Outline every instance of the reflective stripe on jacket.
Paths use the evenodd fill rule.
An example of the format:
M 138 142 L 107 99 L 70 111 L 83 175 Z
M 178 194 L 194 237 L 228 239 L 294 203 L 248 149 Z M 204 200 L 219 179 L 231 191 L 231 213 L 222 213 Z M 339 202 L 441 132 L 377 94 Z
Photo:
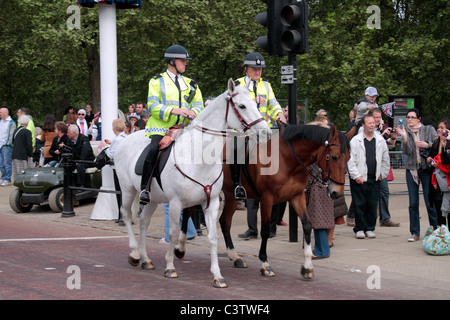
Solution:
M 174 108 L 183 108 L 194 111 L 197 116 L 204 108 L 203 99 L 200 90 L 193 80 L 183 76 L 181 76 L 187 86 L 186 90 L 181 91 L 181 102 L 180 99 L 180 93 L 174 82 L 166 72 L 152 78 L 149 83 L 148 104 L 148 109 L 151 115 L 146 126 L 146 136 L 150 137 L 155 134 L 161 135 L 165 135 L 168 129 L 176 124 L 182 124 L 184 117 L 170 114 Z M 192 91 L 193 97 L 190 102 L 190 99 Z
M 275 122 L 277 115 L 283 111 L 275 96 L 270 83 L 260 78 L 257 84 L 257 95 L 264 97 L 266 101 L 264 104 L 260 104 L 259 107 L 260 114 L 262 115 L 270 127 L 272 126 L 271 118 Z M 244 86 L 246 77 L 243 77 L 236 80 L 236 81 L 240 86 Z M 255 94 L 252 83 L 250 86 L 250 91 L 249 91 L 251 99 L 255 99 Z

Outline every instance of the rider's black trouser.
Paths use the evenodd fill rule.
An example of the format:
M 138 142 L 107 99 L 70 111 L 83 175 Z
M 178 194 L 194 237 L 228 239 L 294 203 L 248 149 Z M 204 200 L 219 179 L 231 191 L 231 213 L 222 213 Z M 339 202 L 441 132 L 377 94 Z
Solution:
M 151 139 L 150 148 L 148 152 L 144 163 L 143 172 L 141 180 L 141 190 L 142 190 L 146 189 L 148 181 L 152 177 L 152 173 L 154 169 L 156 162 L 159 150 L 159 142 L 162 140 L 163 136 L 161 135 L 153 135 Z
M 241 185 L 241 172 L 242 168 L 245 163 L 245 140 L 234 137 L 232 153 L 232 162 L 229 166 L 233 184 L 234 189 L 237 186 Z

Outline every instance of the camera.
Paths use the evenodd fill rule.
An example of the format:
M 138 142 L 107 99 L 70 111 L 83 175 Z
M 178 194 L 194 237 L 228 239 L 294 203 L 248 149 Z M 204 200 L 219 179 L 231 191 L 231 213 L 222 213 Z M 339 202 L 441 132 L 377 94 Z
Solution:
M 394 128 L 392 128 L 391 133 L 395 133 L 398 131 Z
M 430 154 L 430 150 L 429 149 L 421 148 L 419 150 L 420 156 L 426 159 L 428 158 Z
M 61 149 L 62 153 L 73 153 L 73 148 L 70 146 L 64 145 Z
M 442 136 L 447 138 L 448 137 L 449 131 L 447 129 L 443 129 L 442 132 Z

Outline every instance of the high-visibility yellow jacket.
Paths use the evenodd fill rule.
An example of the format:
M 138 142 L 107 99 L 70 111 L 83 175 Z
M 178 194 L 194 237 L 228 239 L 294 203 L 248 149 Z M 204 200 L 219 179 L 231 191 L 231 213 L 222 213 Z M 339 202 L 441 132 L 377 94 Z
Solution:
M 256 89 L 257 87 L 256 94 L 265 98 L 265 104 L 259 104 L 259 109 L 260 113 L 264 118 L 270 127 L 272 127 L 273 123 L 271 119 L 275 122 L 277 115 L 281 112 L 283 112 L 281 107 L 276 98 L 269 82 L 260 78 L 257 84 Z M 246 81 L 246 77 L 243 77 L 236 80 L 236 84 L 241 86 L 245 85 Z M 255 95 L 254 88 L 253 84 L 250 84 L 250 95 L 251 99 L 255 99 Z
M 29 115 L 30 121 L 28 123 L 27 128 L 31 133 L 32 138 L 32 142 L 33 152 L 34 150 L 36 145 L 35 132 L 35 126 L 33 121 L 31 117 Z
M 183 108 L 194 111 L 197 116 L 204 107 L 203 100 L 201 92 L 196 83 L 191 79 L 181 76 L 187 87 L 186 89 L 181 91 L 181 101 L 180 98 L 180 92 L 172 79 L 167 72 L 165 72 L 152 78 L 149 82 L 148 105 L 148 109 L 151 115 L 147 123 L 145 131 L 148 138 L 154 135 L 165 135 L 168 129 L 177 124 L 181 124 L 185 120 L 183 116 L 172 115 L 171 111 L 176 108 Z

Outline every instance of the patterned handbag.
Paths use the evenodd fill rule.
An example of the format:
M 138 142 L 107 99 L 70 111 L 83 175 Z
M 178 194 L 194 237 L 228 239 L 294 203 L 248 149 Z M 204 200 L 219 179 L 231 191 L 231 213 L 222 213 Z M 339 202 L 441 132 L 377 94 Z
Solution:
M 435 230 L 434 231 L 432 225 L 428 228 L 423 239 L 423 245 L 425 252 L 431 255 L 446 255 L 450 254 L 450 233 L 448 229 L 444 224 Z

